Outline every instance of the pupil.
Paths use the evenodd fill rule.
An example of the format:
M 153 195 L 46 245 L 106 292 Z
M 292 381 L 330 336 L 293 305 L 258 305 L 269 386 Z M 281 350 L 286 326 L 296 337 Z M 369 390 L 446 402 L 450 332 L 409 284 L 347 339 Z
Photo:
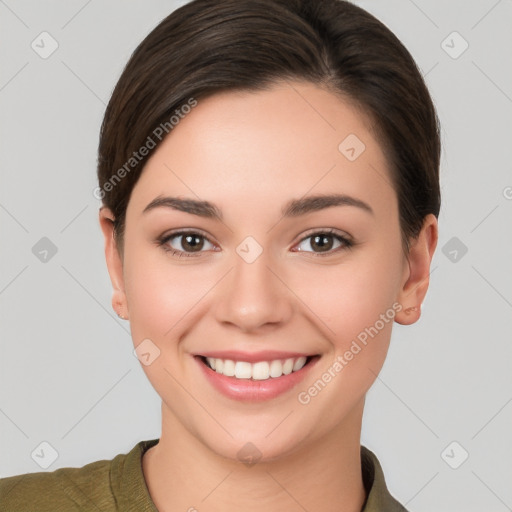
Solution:
M 331 249 L 333 245 L 332 237 L 328 235 L 318 235 L 313 238 L 313 245 L 312 243 L 313 248 L 318 248 L 320 252 L 321 251 L 327 251 Z
M 202 237 L 195 235 L 186 235 L 184 238 L 184 242 L 183 244 L 184 248 L 185 248 L 192 251 L 197 251 L 201 249 L 204 243 L 202 239 Z

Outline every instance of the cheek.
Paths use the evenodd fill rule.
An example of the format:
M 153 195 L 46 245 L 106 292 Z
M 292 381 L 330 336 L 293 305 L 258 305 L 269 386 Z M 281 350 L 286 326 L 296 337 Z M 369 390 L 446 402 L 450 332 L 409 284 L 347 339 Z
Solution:
M 165 256 L 153 250 L 134 249 L 125 260 L 125 288 L 129 312 L 131 335 L 135 348 L 147 338 L 153 343 L 140 346 L 150 346 L 151 357 L 158 354 L 149 364 L 142 364 L 142 368 L 155 390 L 168 405 L 187 404 L 189 400 L 173 376 L 178 375 L 185 370 L 183 366 L 184 361 L 180 354 L 181 346 L 178 340 L 193 326 L 203 302 L 201 298 L 205 296 L 214 283 L 214 277 L 207 272 L 199 273 L 193 270 L 193 266 L 171 264 Z
M 335 266 L 327 266 L 302 272 L 296 278 L 293 287 L 309 309 L 324 322 L 329 338 L 334 338 L 343 341 L 356 336 L 361 330 L 372 325 L 391 308 L 395 300 L 400 275 L 396 258 L 380 258 L 374 261 L 371 257 L 362 259 L 356 256 L 352 261 Z M 302 277 L 307 274 L 306 280 Z
M 294 282 L 290 287 L 295 290 L 311 314 L 311 320 L 322 327 L 323 333 L 331 342 L 337 354 L 350 350 L 353 341 L 357 340 L 364 351 L 357 355 L 359 360 L 374 357 L 380 359 L 385 357 L 396 311 L 392 308 L 396 299 L 400 278 L 400 261 L 398 252 L 393 249 L 377 248 L 373 250 L 366 249 L 350 255 L 342 264 L 330 266 L 312 266 L 293 277 Z M 303 275 L 307 275 L 307 279 L 302 279 Z
M 139 338 L 152 338 L 161 341 L 169 337 L 187 315 L 194 309 L 194 305 L 207 293 L 214 283 L 212 273 L 192 271 L 192 266 L 171 264 L 164 255 L 158 253 L 159 251 L 133 251 L 125 262 L 125 286 L 133 338 L 136 344 Z

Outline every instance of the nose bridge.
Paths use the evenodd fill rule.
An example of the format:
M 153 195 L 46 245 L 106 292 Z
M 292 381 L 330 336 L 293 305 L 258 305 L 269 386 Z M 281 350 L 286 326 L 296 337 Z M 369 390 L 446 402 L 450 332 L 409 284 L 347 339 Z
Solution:
M 217 319 L 221 322 L 227 322 L 233 324 L 246 331 L 253 330 L 268 324 L 278 324 L 287 320 L 291 314 L 292 308 L 286 288 L 269 268 L 271 264 L 267 255 L 264 251 L 253 260 L 244 258 L 244 254 L 234 254 L 233 264 L 234 268 L 224 283 L 219 293 L 216 311 Z

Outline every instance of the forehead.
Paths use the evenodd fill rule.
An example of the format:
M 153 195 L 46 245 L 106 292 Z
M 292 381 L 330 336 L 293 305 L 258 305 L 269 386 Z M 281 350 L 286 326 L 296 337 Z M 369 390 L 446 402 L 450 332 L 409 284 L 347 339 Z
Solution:
M 281 205 L 285 198 L 300 197 L 308 193 L 329 193 L 334 191 L 355 195 L 376 205 L 392 204 L 396 200 L 383 150 L 372 131 L 369 118 L 339 97 L 313 84 L 294 82 L 282 82 L 265 91 L 230 91 L 215 94 L 201 101 L 187 114 L 183 116 L 149 159 L 132 194 L 132 206 L 142 211 L 148 202 L 161 193 L 204 198 L 220 204 L 236 200 L 241 205 L 261 207 L 263 199 L 270 209 L 271 204 Z

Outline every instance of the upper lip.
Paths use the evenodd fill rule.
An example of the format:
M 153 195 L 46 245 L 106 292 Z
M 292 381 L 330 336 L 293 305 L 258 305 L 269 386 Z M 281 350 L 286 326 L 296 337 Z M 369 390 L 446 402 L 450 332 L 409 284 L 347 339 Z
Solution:
M 274 351 L 269 350 L 256 352 L 247 352 L 235 350 L 228 351 L 209 351 L 197 355 L 202 357 L 229 360 L 240 361 L 252 363 L 263 361 L 283 360 L 292 358 L 307 357 L 314 355 L 315 354 L 307 354 L 296 352 Z

